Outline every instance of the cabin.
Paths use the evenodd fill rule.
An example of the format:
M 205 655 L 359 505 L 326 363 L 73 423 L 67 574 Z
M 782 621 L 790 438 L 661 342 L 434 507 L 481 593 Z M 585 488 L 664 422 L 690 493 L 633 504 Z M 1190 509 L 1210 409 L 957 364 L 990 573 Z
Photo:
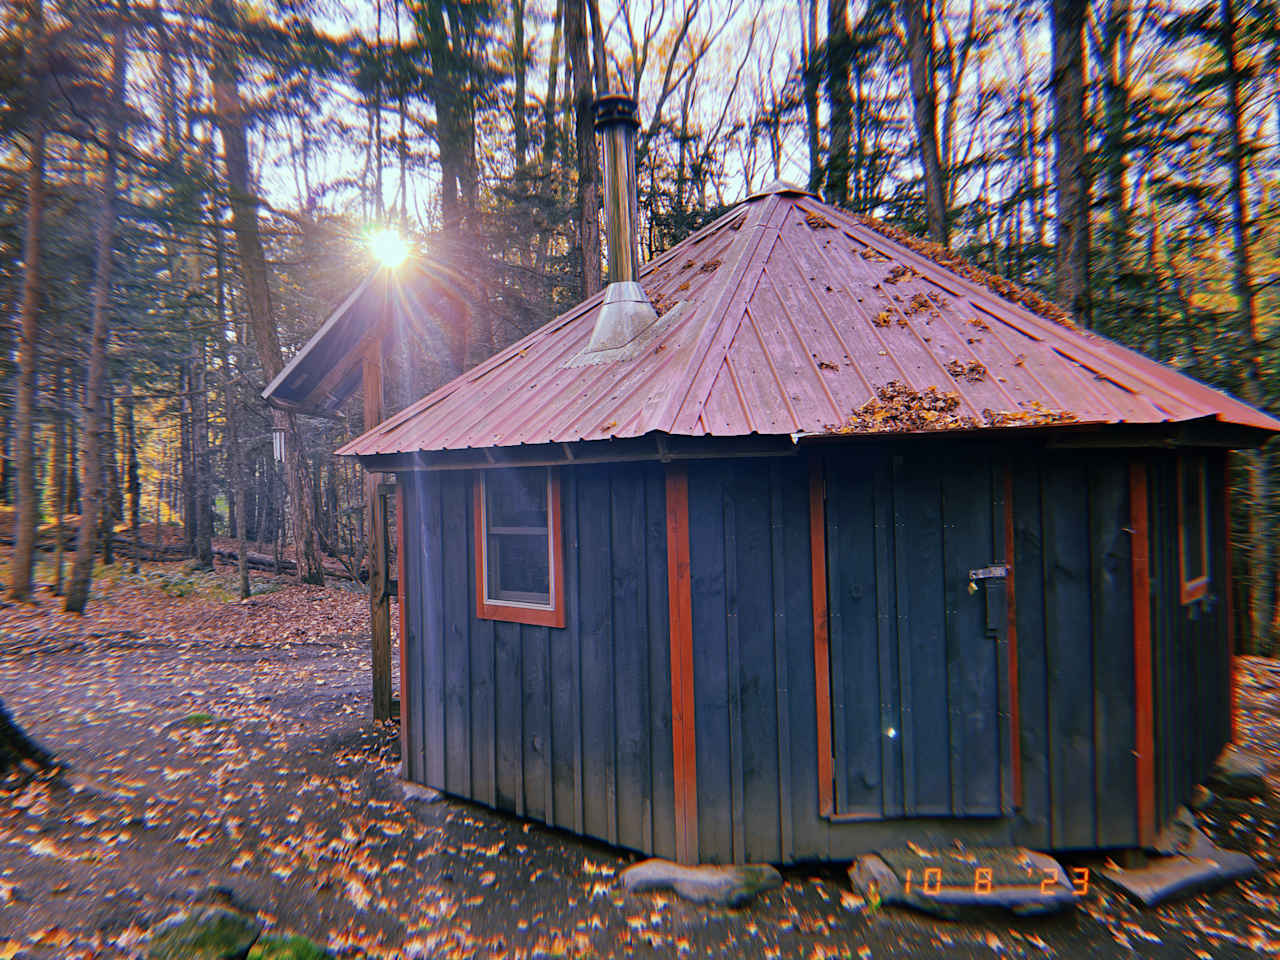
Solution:
M 449 794 L 645 853 L 690 863 L 836 861 L 902 842 L 1018 845 L 1048 851 L 1148 848 L 1232 737 L 1232 642 L 1227 450 L 1263 444 L 1280 421 L 1084 329 L 1032 295 L 925 244 L 830 206 L 795 186 L 775 183 L 642 267 L 634 242 L 633 107 L 617 96 L 603 103 L 609 287 L 340 449 L 398 480 L 403 776 Z

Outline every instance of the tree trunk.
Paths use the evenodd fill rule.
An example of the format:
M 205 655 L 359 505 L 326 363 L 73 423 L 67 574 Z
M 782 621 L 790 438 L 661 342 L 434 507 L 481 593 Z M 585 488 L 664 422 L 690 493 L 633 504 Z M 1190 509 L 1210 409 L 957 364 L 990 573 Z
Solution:
M 1056 298 L 1077 323 L 1087 327 L 1091 320 L 1089 285 L 1089 177 L 1086 156 L 1084 97 L 1084 27 L 1087 4 L 1084 0 L 1052 0 L 1052 86 L 1053 90 L 1057 224 L 1055 270 Z
M 135 400 L 131 393 L 125 402 L 126 422 L 127 470 L 127 483 L 129 502 L 129 517 L 131 536 L 135 542 L 141 542 L 141 487 L 137 443 L 135 408 Z M 132 565 L 133 573 L 138 571 L 138 560 L 135 554 Z
M 513 107 L 513 120 L 517 169 L 523 168 L 526 162 L 529 147 L 526 108 L 527 63 L 524 30 L 525 8 L 525 0 L 513 0 L 513 68 L 515 84 Z
M 1233 289 L 1237 302 L 1237 325 L 1243 363 L 1240 388 L 1243 398 L 1256 406 L 1264 403 L 1261 367 L 1268 348 L 1258 324 L 1248 233 L 1248 212 L 1245 188 L 1245 143 L 1240 64 L 1236 47 L 1237 29 L 1233 0 L 1220 0 L 1219 33 L 1226 88 L 1226 119 L 1229 137 L 1230 209 L 1233 250 Z M 1275 526 L 1271 501 L 1268 452 L 1256 449 L 1244 455 L 1249 469 L 1250 502 L 1249 519 L 1252 586 L 1250 617 L 1255 651 L 1269 656 L 1276 652 L 1276 636 L 1272 628 L 1275 621 Z
M 179 374 L 179 387 L 181 394 L 179 413 L 180 464 L 183 526 L 188 556 L 195 556 L 198 533 L 198 514 L 196 506 L 196 488 L 194 455 L 192 405 L 193 391 L 190 363 L 189 359 L 182 362 Z
M 54 593 L 60 597 L 64 591 L 65 543 L 64 518 L 66 510 L 67 488 L 66 466 L 67 429 L 65 407 L 65 365 L 59 358 L 55 363 L 54 395 L 55 399 L 54 423 L 53 465 L 55 525 L 56 535 Z
M 2 700 L 0 700 L 0 775 L 25 764 L 40 770 L 48 770 L 55 766 L 55 759 L 50 753 L 30 738 L 14 720 Z
M 600 175 L 594 121 L 593 74 L 588 37 L 586 0 L 565 0 L 565 30 L 568 59 L 573 79 L 578 178 L 577 191 L 577 236 L 582 297 L 591 297 L 601 289 L 602 252 L 599 223 L 600 197 Z
M 16 405 L 16 463 L 18 478 L 15 549 L 11 561 L 9 595 L 12 600 L 25 601 L 30 598 L 36 538 L 37 510 L 34 452 L 34 412 L 36 372 L 38 364 L 39 315 L 41 283 L 40 271 L 46 142 L 46 115 L 49 87 L 42 0 L 30 0 L 29 17 L 31 25 L 31 62 L 35 81 L 31 104 L 31 137 L 27 195 L 26 227 L 23 255 L 23 291 L 18 343 L 18 375 Z
M 848 204 L 848 189 L 852 116 L 849 85 L 850 72 L 851 42 L 848 15 L 848 0 L 828 0 L 828 32 L 826 81 L 830 123 L 829 145 L 825 195 L 828 202 L 842 207 Z
M 205 346 L 201 335 L 196 346 L 197 351 L 191 369 L 192 401 L 192 458 L 194 469 L 195 541 L 195 557 L 197 566 L 203 569 L 213 569 L 212 536 L 212 513 L 211 467 L 209 447 L 209 425 Z
M 119 119 L 124 110 L 124 89 L 127 55 L 127 30 L 122 16 L 116 26 L 112 46 L 111 107 L 107 110 L 105 151 L 96 246 L 95 272 L 92 302 L 92 327 L 84 410 L 85 416 L 82 438 L 83 501 L 76 548 L 65 603 L 67 612 L 82 613 L 88 600 L 92 574 L 94 549 L 103 508 L 104 438 L 108 424 L 104 415 L 104 393 L 115 222 L 115 203 L 118 155 Z M 123 15 L 125 2 L 120 0 L 119 9 Z
M 249 159 L 243 107 L 239 96 L 237 71 L 230 50 L 218 49 L 212 71 L 216 121 L 222 137 L 233 228 L 246 289 L 249 316 L 264 377 L 270 382 L 283 368 L 283 359 L 272 310 L 266 260 L 259 230 L 256 199 L 250 190 Z M 302 451 L 296 417 L 292 412 L 273 410 L 273 426 L 286 432 L 286 480 L 288 495 L 294 504 L 293 519 L 295 545 L 298 555 L 299 578 L 302 582 L 323 585 L 324 577 L 316 535 L 309 474 Z M 220 2 L 216 8 L 226 17 L 225 6 Z
M 803 10 L 806 21 L 806 34 L 803 69 L 803 100 L 804 104 L 809 167 L 808 189 L 815 194 L 821 192 L 823 177 L 819 120 L 819 105 L 818 94 L 821 76 L 821 69 L 816 31 L 818 20 L 817 16 L 818 0 L 806 0 Z
M 1107 214 L 1107 239 L 1110 281 L 1110 297 L 1113 303 L 1120 303 L 1119 285 L 1127 260 L 1129 222 L 1126 180 L 1128 173 L 1127 135 L 1129 127 L 1129 0 L 1112 0 L 1108 15 L 1103 25 L 1103 57 L 1106 76 L 1103 89 L 1104 121 L 1105 126 L 1102 145 L 1105 207 Z
M 940 161 L 937 131 L 937 113 L 934 71 L 933 26 L 927 15 L 924 0 L 900 0 L 900 12 L 905 30 L 914 120 L 918 150 L 922 167 L 929 239 L 944 246 L 948 245 L 948 230 L 946 200 L 946 174 Z
M 113 538 L 115 522 L 122 512 L 118 464 L 116 453 L 115 409 L 111 381 L 104 375 L 103 395 L 105 408 L 104 413 L 105 419 L 101 449 L 104 460 L 104 478 L 105 486 L 99 532 L 103 564 L 110 567 L 114 562 Z

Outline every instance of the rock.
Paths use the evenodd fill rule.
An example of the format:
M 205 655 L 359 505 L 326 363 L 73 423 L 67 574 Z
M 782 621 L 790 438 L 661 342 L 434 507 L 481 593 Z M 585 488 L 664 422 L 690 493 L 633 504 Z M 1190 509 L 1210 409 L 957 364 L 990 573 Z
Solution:
M 1266 780 L 1267 768 L 1262 758 L 1251 752 L 1234 744 L 1229 744 L 1219 757 L 1210 776 L 1210 783 L 1223 795 L 1235 797 L 1258 797 L 1267 795 L 1268 785 Z
M 848 873 L 853 889 L 873 905 L 882 903 L 906 906 L 946 919 L 989 920 L 994 912 L 1009 912 L 1019 916 L 1042 915 L 1073 907 L 1077 899 L 1068 873 L 1053 857 L 1020 848 L 992 848 L 928 851 L 910 847 L 865 855 L 854 861 Z
M 621 872 L 623 887 L 630 892 L 670 889 L 682 898 L 694 902 L 733 907 L 743 906 L 761 892 L 780 886 L 783 881 L 777 870 L 766 864 L 690 867 L 655 858 L 635 864 Z
M 248 955 L 248 960 L 333 960 L 333 955 L 309 939 L 299 936 L 263 936 L 253 947 Z
M 255 918 L 240 911 L 223 906 L 205 904 L 193 907 L 164 921 L 152 929 L 148 960 L 244 960 L 262 932 L 262 926 Z
M 1188 812 L 1183 807 L 1156 842 L 1161 855 L 1153 857 L 1142 867 L 1130 869 L 1113 869 L 1105 866 L 1099 873 L 1145 906 L 1154 907 L 1166 902 L 1217 888 L 1234 881 L 1247 878 L 1258 872 L 1257 865 L 1247 854 L 1220 849 L 1196 827 Z
M 436 790 L 401 778 L 398 783 L 398 787 L 402 801 L 407 804 L 422 803 L 434 803 L 441 799 L 441 794 Z

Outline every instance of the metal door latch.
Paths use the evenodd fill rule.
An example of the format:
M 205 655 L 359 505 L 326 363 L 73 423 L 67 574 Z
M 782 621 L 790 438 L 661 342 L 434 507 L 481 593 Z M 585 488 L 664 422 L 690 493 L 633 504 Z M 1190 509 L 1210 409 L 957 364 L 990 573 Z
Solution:
M 1008 564 L 998 564 L 970 570 L 969 575 L 969 593 L 976 593 L 978 586 L 977 581 L 991 579 L 1003 579 L 1008 577 Z

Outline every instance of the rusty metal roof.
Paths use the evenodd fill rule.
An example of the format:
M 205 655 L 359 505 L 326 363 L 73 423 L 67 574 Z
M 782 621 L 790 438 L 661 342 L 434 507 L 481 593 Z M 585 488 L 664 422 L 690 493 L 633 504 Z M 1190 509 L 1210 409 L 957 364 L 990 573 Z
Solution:
M 690 436 L 783 435 L 1068 423 L 1160 424 L 1211 418 L 1227 423 L 1277 432 L 1280 422 L 1239 401 L 1093 333 L 1041 316 L 983 282 L 980 272 L 953 270 L 890 235 L 793 187 L 780 184 L 754 196 L 645 266 L 640 281 L 661 316 L 642 348 L 613 363 L 586 365 L 574 362 L 589 340 L 602 296 L 587 300 L 343 447 L 338 453 L 361 456 L 637 437 L 653 432 Z M 950 411 L 935 421 L 899 414 L 940 394 Z

